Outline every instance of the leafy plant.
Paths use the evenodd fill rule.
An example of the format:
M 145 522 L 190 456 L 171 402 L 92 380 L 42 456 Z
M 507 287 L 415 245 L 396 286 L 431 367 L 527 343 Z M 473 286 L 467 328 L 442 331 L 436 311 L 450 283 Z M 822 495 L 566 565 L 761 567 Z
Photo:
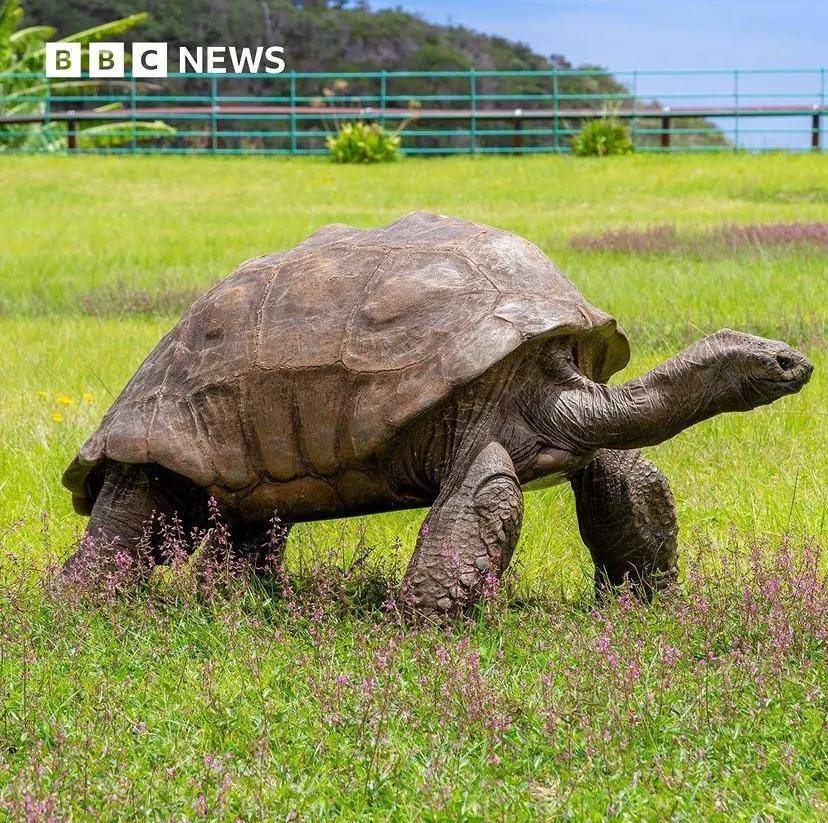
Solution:
M 20 0 L 0 0 L 0 116 L 20 116 L 45 114 L 50 93 L 87 93 L 102 85 L 99 81 L 84 79 L 60 81 L 48 81 L 44 78 L 46 43 L 57 32 L 52 26 L 36 26 L 20 28 L 24 13 Z M 47 122 L 17 125 L 9 124 L 0 127 L 0 151 L 11 148 L 25 150 L 33 148 L 50 151 L 62 150 L 67 146 L 68 132 L 65 122 Z M 128 134 L 120 123 L 104 123 L 78 124 L 79 145 L 116 145 L 128 142 L 135 133 L 136 139 L 176 131 L 163 122 L 141 122 L 132 124 Z M 108 40 L 129 30 L 146 20 L 147 13 L 138 13 L 65 36 L 61 40 L 81 44 L 83 61 L 88 61 L 88 43 Z M 109 105 L 100 107 L 94 111 L 108 111 L 116 107 Z
M 579 156 L 599 156 L 629 154 L 633 152 L 633 147 L 628 128 L 616 117 L 610 115 L 588 122 L 577 135 L 573 138 L 572 145 L 574 153 Z
M 336 135 L 330 135 L 325 142 L 334 161 L 342 163 L 371 163 L 397 160 L 400 156 L 401 139 L 399 131 L 389 132 L 377 123 L 367 124 L 361 121 L 343 124 Z

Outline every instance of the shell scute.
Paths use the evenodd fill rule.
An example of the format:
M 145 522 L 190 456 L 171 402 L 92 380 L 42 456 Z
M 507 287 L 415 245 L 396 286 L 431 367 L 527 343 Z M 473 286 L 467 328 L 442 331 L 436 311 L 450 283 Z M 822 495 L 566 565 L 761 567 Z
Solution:
M 186 468 L 189 477 L 199 485 L 204 486 L 219 479 L 216 470 L 210 461 L 209 434 L 204 428 L 187 398 L 175 395 L 162 395 L 157 398 L 155 412 L 150 422 L 147 439 L 148 443 L 148 461 L 171 468 L 181 465 Z
M 200 434 L 196 445 L 198 450 L 209 453 L 209 461 L 217 476 L 216 482 L 228 490 L 237 490 L 248 486 L 255 477 L 254 467 L 245 424 L 240 413 L 238 383 L 220 383 L 198 390 L 188 398 L 194 415 L 196 428 Z M 178 458 L 177 463 L 186 469 L 185 474 L 192 479 L 188 466 L 198 458 L 187 453 Z
M 443 252 L 396 250 L 389 253 L 366 285 L 364 293 L 353 314 L 342 356 L 344 367 L 357 372 L 374 373 L 397 370 L 427 362 L 440 348 L 452 344 L 445 330 L 469 329 L 494 307 L 496 296 L 494 290 L 487 296 L 473 267 L 461 259 L 447 258 Z
M 267 287 L 263 298 L 258 335 L 258 362 L 267 369 L 301 369 L 330 365 L 340 359 L 349 319 L 357 307 L 367 280 L 371 273 L 379 267 L 385 255 L 384 250 L 355 248 L 341 251 L 337 245 L 327 253 L 317 252 L 285 260 Z
M 295 428 L 294 376 L 279 372 L 256 369 L 240 379 L 240 392 L 256 454 L 256 461 L 259 471 L 277 481 L 287 481 L 306 473 Z

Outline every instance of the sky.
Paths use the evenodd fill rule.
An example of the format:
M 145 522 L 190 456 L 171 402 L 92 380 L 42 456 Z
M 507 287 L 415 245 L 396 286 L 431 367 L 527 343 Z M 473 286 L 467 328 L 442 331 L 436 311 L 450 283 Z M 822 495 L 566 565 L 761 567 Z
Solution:
M 400 6 L 438 23 L 452 22 L 526 43 L 542 55 L 562 54 L 575 63 L 596 63 L 615 70 L 646 69 L 804 67 L 828 64 L 828 3 L 823 0 L 624 0 L 452 0 L 400 0 L 389 2 L 373 0 L 373 8 Z
M 828 68 L 828 0 L 642 0 L 442 0 L 370 0 L 373 8 L 400 6 L 437 23 L 453 23 L 523 42 L 542 55 L 561 54 L 574 64 L 593 63 L 615 71 L 650 70 L 796 68 Z M 733 90 L 732 74 L 715 77 L 695 78 L 645 78 L 639 87 L 641 96 L 663 97 L 672 93 L 723 94 Z M 805 95 L 801 100 L 819 95 L 820 79 L 817 73 L 785 76 L 757 75 L 741 78 L 742 91 Z M 806 122 L 763 120 L 767 128 L 802 128 L 802 135 L 755 135 L 747 138 L 750 144 L 760 146 L 775 142 L 788 145 L 806 140 Z M 778 104 L 794 98 L 771 97 L 754 99 L 760 104 Z

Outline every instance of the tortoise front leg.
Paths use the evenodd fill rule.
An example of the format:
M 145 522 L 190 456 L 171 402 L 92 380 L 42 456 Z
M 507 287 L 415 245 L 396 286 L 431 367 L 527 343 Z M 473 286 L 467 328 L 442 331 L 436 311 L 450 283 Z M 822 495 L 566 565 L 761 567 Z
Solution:
M 519 536 L 523 510 L 522 492 L 510 456 L 499 443 L 493 442 L 483 448 L 470 464 L 460 464 L 443 482 L 441 492 L 421 530 L 414 553 L 403 580 L 403 606 L 413 609 L 417 616 L 436 619 L 459 614 L 479 599 L 487 579 L 499 580 L 510 560 Z
M 580 533 L 592 556 L 595 566 L 595 590 L 599 599 L 628 579 L 634 591 L 642 600 L 650 601 L 654 592 L 665 589 L 675 581 L 677 576 L 677 541 L 678 529 L 674 500 L 666 479 L 659 469 L 635 450 L 601 450 L 591 463 L 570 478 L 575 497 Z

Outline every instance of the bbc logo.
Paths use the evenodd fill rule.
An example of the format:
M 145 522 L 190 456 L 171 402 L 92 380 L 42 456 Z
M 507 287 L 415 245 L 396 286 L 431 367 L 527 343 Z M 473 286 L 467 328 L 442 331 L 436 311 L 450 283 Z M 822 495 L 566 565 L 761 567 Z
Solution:
M 96 42 L 88 45 L 89 73 L 90 78 L 123 78 L 125 74 L 125 50 L 124 43 L 112 42 Z M 154 42 L 135 42 L 131 48 L 131 75 L 138 78 L 167 77 L 168 67 L 167 44 Z M 46 76 L 58 78 L 79 78 L 82 73 L 82 48 L 80 43 L 66 42 L 46 43 Z

